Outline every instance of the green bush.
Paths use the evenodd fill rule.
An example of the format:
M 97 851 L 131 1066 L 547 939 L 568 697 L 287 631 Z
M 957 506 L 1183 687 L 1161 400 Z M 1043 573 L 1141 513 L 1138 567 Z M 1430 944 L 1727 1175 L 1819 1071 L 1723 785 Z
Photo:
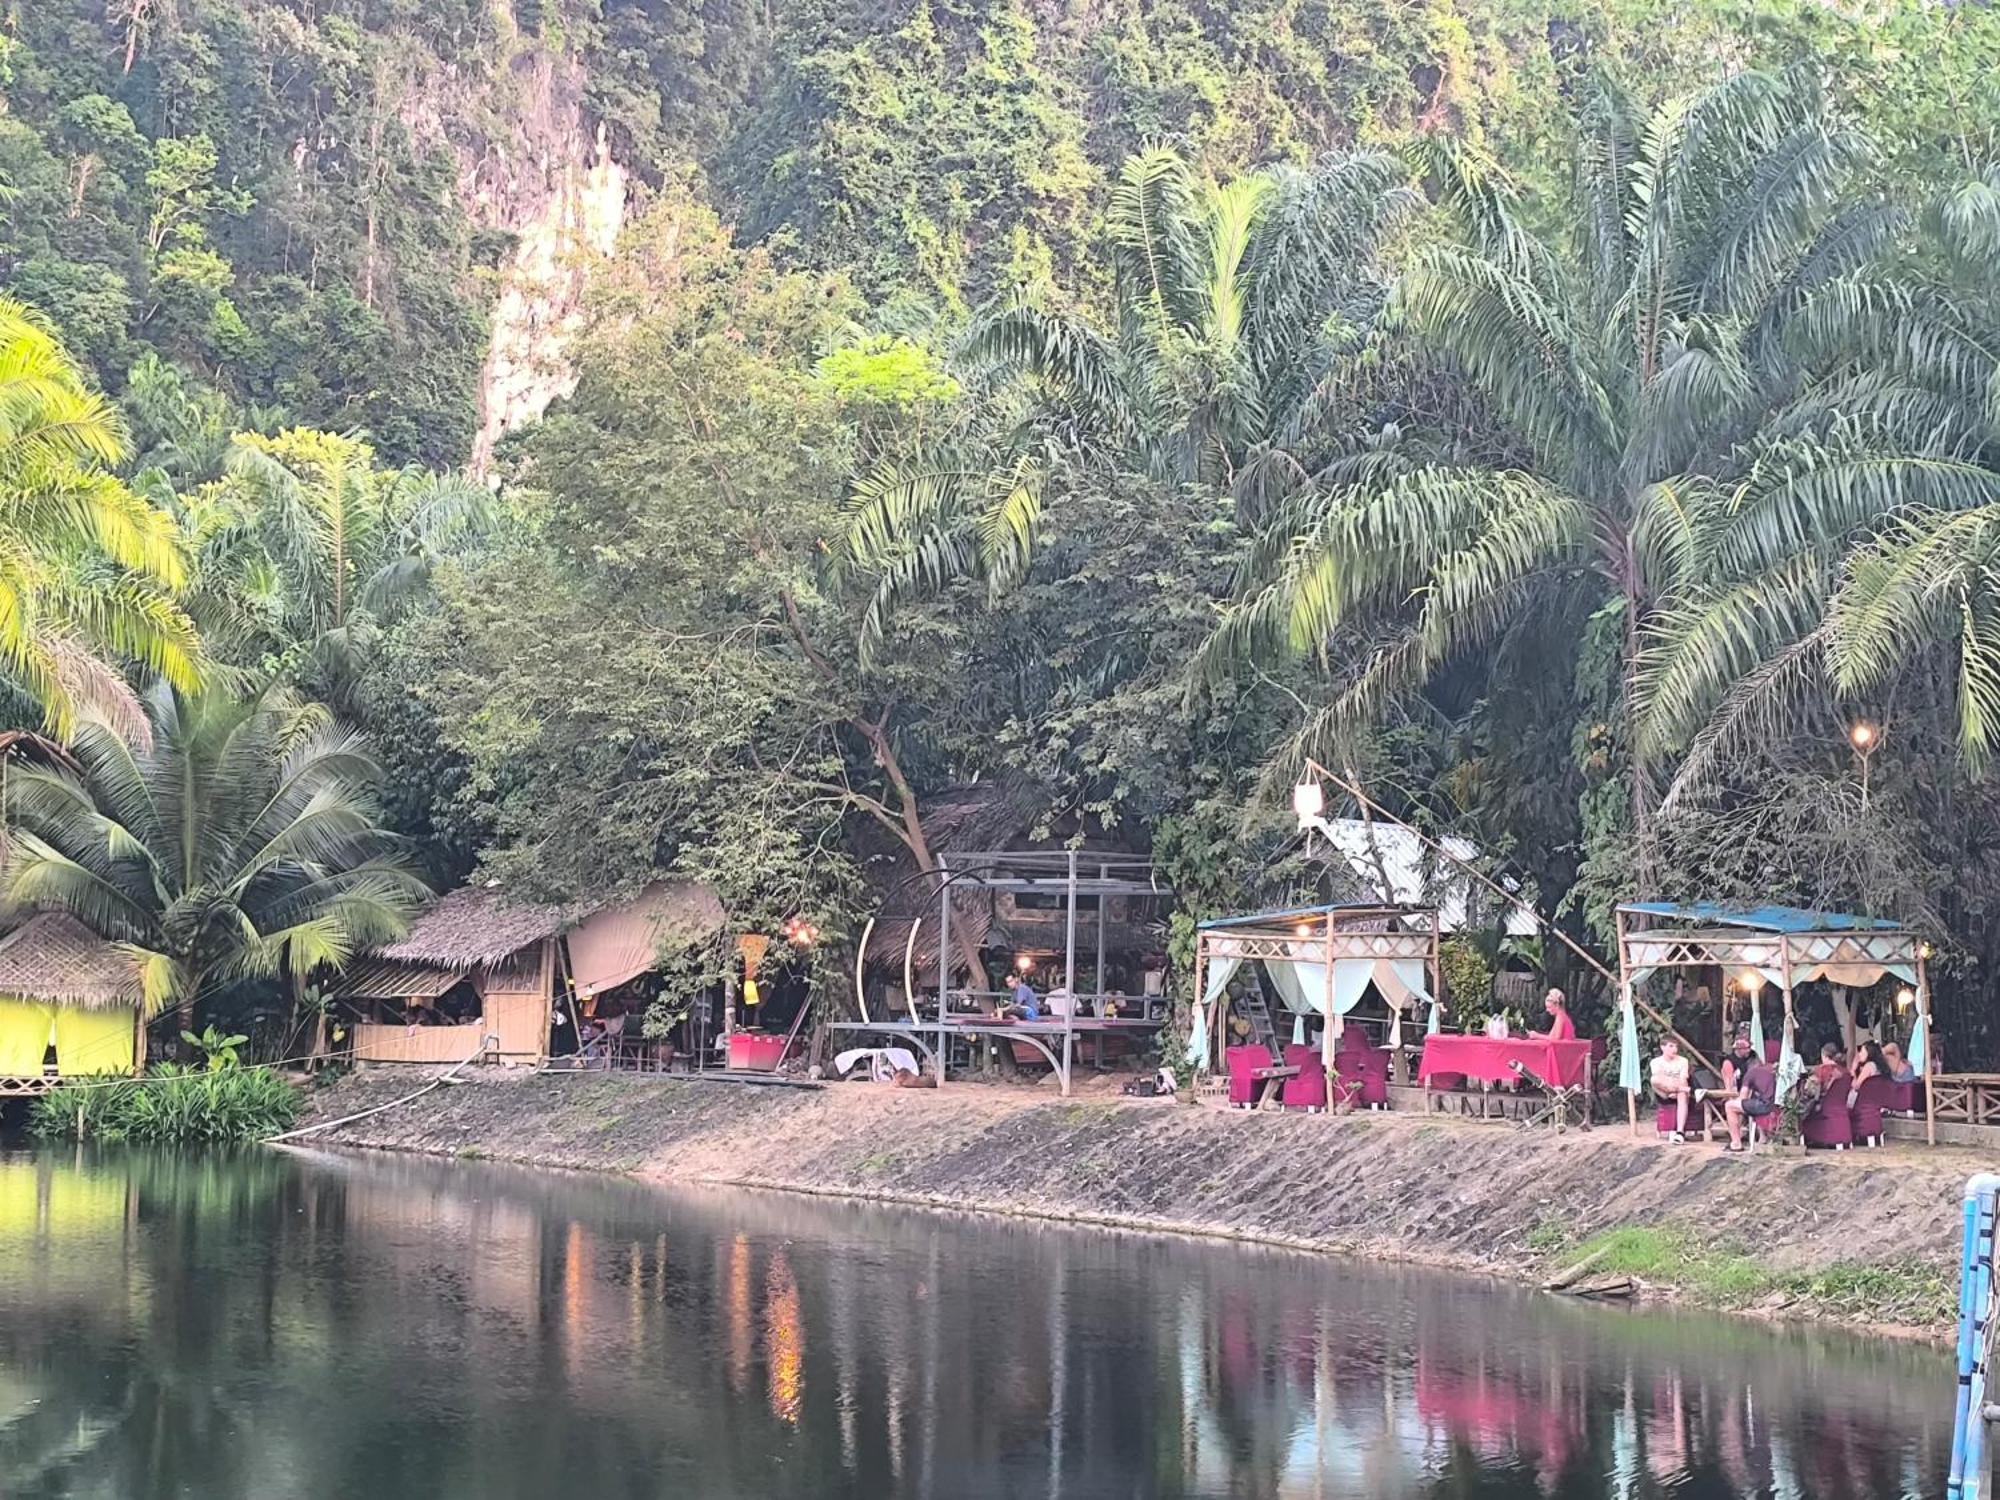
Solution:
M 231 1066 L 199 1071 L 164 1063 L 143 1078 L 111 1083 L 81 1080 L 63 1084 L 36 1101 L 29 1120 L 30 1133 L 46 1141 L 83 1139 L 161 1145 L 244 1144 L 282 1133 L 296 1122 L 302 1105 L 298 1090 L 271 1071 Z

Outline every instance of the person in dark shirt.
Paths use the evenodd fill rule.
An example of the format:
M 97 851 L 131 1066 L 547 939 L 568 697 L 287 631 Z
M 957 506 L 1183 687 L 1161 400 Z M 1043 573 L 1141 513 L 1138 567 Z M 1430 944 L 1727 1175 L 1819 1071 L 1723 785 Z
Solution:
M 1741 1089 L 1744 1072 L 1755 1059 L 1748 1031 L 1739 1031 L 1733 1041 L 1731 1048 L 1724 1056 L 1720 1065 L 1721 1091 L 1725 1096 L 1735 1094 Z
M 1759 1056 L 1749 1062 L 1738 1075 L 1737 1091 L 1725 1101 L 1725 1116 L 1730 1139 L 1727 1151 L 1740 1152 L 1744 1149 L 1743 1136 L 1745 1119 L 1764 1121 L 1776 1111 L 1777 1087 L 1775 1069 Z

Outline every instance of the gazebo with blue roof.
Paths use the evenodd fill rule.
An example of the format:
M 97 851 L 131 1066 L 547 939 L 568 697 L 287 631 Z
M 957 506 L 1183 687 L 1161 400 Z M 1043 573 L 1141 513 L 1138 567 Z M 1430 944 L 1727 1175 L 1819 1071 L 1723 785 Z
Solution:
M 1640 1083 L 1634 995 L 1645 979 L 1658 970 L 1715 967 L 1738 982 L 1750 999 L 1753 1043 L 1763 1050 L 1761 994 L 1766 982 L 1779 988 L 1783 1006 L 1778 1075 L 1787 1089 L 1804 1068 L 1795 1048 L 1794 996 L 1797 985 L 1819 979 L 1833 986 L 1833 1002 L 1845 1033 L 1853 1029 L 1846 990 L 1871 986 L 1890 974 L 1913 986 L 1916 1014 L 1907 1056 L 1920 1075 L 1929 1076 L 1930 1004 L 1926 968 L 1929 944 L 1900 923 L 1866 916 L 1772 905 L 1738 906 L 1716 903 L 1632 902 L 1617 907 L 1616 917 L 1622 997 L 1621 1085 L 1635 1098 Z M 1925 1090 L 1927 1139 L 1935 1143 L 1934 1106 L 1928 1086 Z

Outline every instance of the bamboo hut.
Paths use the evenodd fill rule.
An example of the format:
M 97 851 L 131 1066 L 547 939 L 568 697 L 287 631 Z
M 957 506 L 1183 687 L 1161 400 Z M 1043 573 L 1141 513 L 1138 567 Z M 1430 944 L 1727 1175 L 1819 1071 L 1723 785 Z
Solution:
M 450 893 L 415 923 L 407 937 L 361 958 L 334 984 L 333 998 L 369 1017 L 353 1025 L 353 1055 L 358 1062 L 460 1063 L 483 1050 L 503 1064 L 534 1066 L 550 1055 L 551 1024 L 559 1008 L 627 982 L 653 966 L 662 948 L 694 940 L 723 926 L 724 913 L 712 890 L 693 882 L 675 880 L 654 883 L 633 899 L 598 907 L 564 907 L 518 901 L 491 887 L 465 887 Z
M 145 1058 L 141 990 L 137 969 L 128 955 L 64 913 L 41 913 L 0 940 L 0 1096 L 41 1093 L 63 1078 L 135 1072 Z

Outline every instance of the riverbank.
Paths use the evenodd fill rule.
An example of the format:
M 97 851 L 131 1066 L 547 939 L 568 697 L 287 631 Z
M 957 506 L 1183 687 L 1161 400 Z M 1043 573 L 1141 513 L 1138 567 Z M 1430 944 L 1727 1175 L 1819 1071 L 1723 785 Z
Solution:
M 1981 1161 L 1970 1152 L 1891 1147 L 1879 1151 L 1731 1157 L 1707 1146 L 1665 1147 L 1616 1127 L 1563 1135 L 1486 1123 L 1383 1114 L 1330 1117 L 1241 1113 L 1091 1092 L 1066 1100 L 1030 1088 L 962 1084 L 940 1093 L 851 1085 L 805 1090 L 692 1080 L 549 1075 L 454 1084 L 311 1141 L 638 1175 L 655 1181 L 747 1186 L 1238 1239 L 1447 1266 L 1538 1283 L 1589 1254 L 1597 1271 L 1630 1273 L 1650 1294 L 1752 1313 L 1948 1335 L 1954 1310 L 1959 1192 Z M 418 1085 L 412 1072 L 391 1069 L 352 1076 L 315 1094 L 310 1119 L 333 1119 L 386 1103 Z

